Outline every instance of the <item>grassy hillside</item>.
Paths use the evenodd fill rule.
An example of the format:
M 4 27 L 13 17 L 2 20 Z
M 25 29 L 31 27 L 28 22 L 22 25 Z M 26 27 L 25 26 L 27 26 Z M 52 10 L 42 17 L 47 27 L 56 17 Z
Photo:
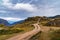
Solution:
M 47 26 L 51 26 L 60 27 L 60 19 L 56 19 L 52 20 L 46 23 L 45 25 Z
M 58 29 L 60 27 L 60 17 L 58 17 L 56 18 L 56 17 L 55 18 L 49 18 L 49 17 L 46 17 L 44 16 L 44 17 L 36 16 L 36 17 L 30 17 L 24 21 L 28 22 L 28 21 L 32 23 L 36 23 L 38 21 L 38 19 L 40 19 L 40 21 L 39 21 L 40 25 L 42 25 L 41 27 L 43 31 L 38 33 L 39 33 L 32 37 L 30 40 L 53 40 L 53 38 L 57 40 L 60 40 L 59 38 L 60 36 L 58 36 L 59 35 L 58 33 L 57 34 L 58 34 L 57 37 L 55 36 L 56 34 L 53 34 L 53 32 L 56 33 L 54 32 L 55 30 L 60 30 Z M 52 26 L 50 27 L 50 26 Z M 54 35 L 52 36 L 52 35 Z M 54 36 L 54 37 L 53 37 Z
M 55 28 L 55 27 L 60 27 L 59 23 L 60 24 L 60 18 L 58 17 L 57 18 L 55 17 L 55 18 L 52 18 L 51 17 L 49 18 L 49 17 L 45 17 L 45 16 L 41 17 L 40 16 L 35 16 L 35 17 L 28 17 L 27 19 L 25 19 L 23 23 L 20 24 L 17 24 L 12 26 L 9 26 L 8 27 L 2 24 L 0 24 L 0 34 L 1 36 L 0 36 L 0 40 L 4 40 L 11 37 L 15 35 L 20 34 L 20 33 L 24 33 L 33 30 L 35 28 L 32 26 L 32 24 L 37 23 L 38 19 L 40 24 L 39 25 L 43 25 L 41 27 L 44 30 L 41 32 L 40 32 L 31 38 L 30 40 L 53 40 L 53 38 L 55 39 L 56 37 L 55 34 L 54 34 L 54 37 L 51 36 L 53 33 L 54 29 L 50 28 L 50 25 L 51 27 L 53 26 Z M 59 38 L 60 36 L 58 36 Z M 40 19 L 40 20 L 39 19 Z M 52 33 L 51 32 L 52 32 Z M 54 33 L 55 33 L 55 32 Z M 59 34 L 58 34 L 59 35 Z
M 17 24 L 12 26 L 8 26 L 8 27 L 2 24 L 0 24 L 0 40 L 4 40 L 13 36 L 19 34 L 27 32 L 33 30 L 34 27 L 32 26 L 30 22 L 25 22 L 21 24 Z
M 60 40 L 60 35 L 59 37 L 60 34 L 59 33 L 60 31 L 58 31 L 60 27 L 60 17 L 55 18 L 57 17 L 53 18 L 45 17 L 38 17 L 39 16 L 35 17 L 33 19 L 33 17 L 27 20 L 30 21 L 38 21 L 39 18 L 40 18 L 40 25 L 43 25 L 41 27 L 43 31 L 41 32 L 40 32 L 31 38 L 30 40 Z M 36 20 L 36 18 L 37 18 L 37 19 Z M 31 20 L 32 19 L 34 20 Z M 50 28 L 50 26 L 51 26 L 51 27 Z M 56 31 L 57 31 L 57 32 L 56 33 Z

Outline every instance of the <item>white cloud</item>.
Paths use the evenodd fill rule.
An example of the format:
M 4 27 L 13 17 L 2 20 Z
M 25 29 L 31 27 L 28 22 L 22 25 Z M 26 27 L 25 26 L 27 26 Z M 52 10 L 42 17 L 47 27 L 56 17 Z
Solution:
M 5 3 L 8 3 L 10 1 L 8 0 L 1 0 Z
M 14 7 L 13 6 L 13 4 L 9 2 L 11 1 L 9 0 L 3 0 L 3 4 L 1 5 L 3 5 L 8 8 Z
M 30 14 L 29 15 L 27 14 L 28 16 L 37 16 L 38 14 L 39 16 L 54 16 L 54 15 L 60 14 L 60 11 L 59 11 L 59 13 L 58 12 L 57 10 L 60 10 L 59 8 L 60 8 L 59 6 L 58 6 L 59 8 L 57 9 L 57 5 L 59 5 L 60 2 L 59 3 L 57 1 L 52 3 L 52 4 L 48 2 L 47 0 L 46 0 L 48 3 L 45 3 L 45 5 L 42 4 L 40 4 L 40 7 L 37 6 L 37 7 L 34 5 L 33 4 L 30 4 L 31 2 L 38 1 L 38 0 L 31 0 L 31 1 L 29 1 L 30 2 L 24 3 L 23 1 L 22 3 L 16 3 L 16 4 L 13 4 L 10 2 L 10 0 L 3 0 L 3 4 L 4 4 L 4 6 L 6 6 L 8 8 L 13 10 L 20 10 L 23 9 L 23 10 L 29 11 L 29 12 L 33 12 Z M 45 1 L 44 1 L 45 2 Z M 48 4 L 49 3 L 49 4 Z
M 15 21 L 24 20 L 19 18 L 7 17 L 0 17 L 0 18 L 4 19 L 8 21 Z
M 32 10 L 32 13 L 35 9 L 36 11 L 36 9 L 35 5 L 33 5 L 29 3 L 19 3 L 13 4 L 9 1 L 11 0 L 3 0 L 3 5 L 8 8 L 10 9 L 17 10 L 22 10 L 20 9 L 25 10 L 31 12 Z
M 23 4 L 25 3 L 18 3 L 12 8 L 15 9 L 21 9 L 29 11 L 34 11 L 35 8 L 34 5 L 32 5 L 27 3 Z
M 10 4 L 9 0 L 1 0 L 3 1 L 3 5 L 9 5 L 7 4 L 11 5 Z
M 42 5 L 44 6 L 40 5 L 40 9 L 39 7 L 35 12 L 30 15 L 33 16 L 53 16 L 58 14 L 56 8 L 52 7 L 48 6 L 50 5 L 44 5 L 46 6 Z

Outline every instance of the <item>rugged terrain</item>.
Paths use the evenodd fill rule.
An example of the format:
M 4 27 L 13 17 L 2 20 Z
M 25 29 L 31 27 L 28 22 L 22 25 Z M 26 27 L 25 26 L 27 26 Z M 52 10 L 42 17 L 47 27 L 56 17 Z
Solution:
M 4 22 L 6 21 L 6 22 L 8 21 L 1 19 L 4 21 L 0 22 L 0 33 L 1 37 L 0 35 L 0 40 L 10 39 L 11 38 L 17 35 L 18 35 L 22 34 L 24 37 L 24 33 L 32 31 L 35 27 L 31 25 L 36 23 L 39 22 L 38 26 L 39 25 L 41 29 L 41 31 L 40 32 L 35 35 L 34 35 L 30 38 L 28 39 L 31 40 L 56 40 L 54 39 L 59 40 L 60 40 L 59 38 L 60 38 L 59 34 L 60 36 L 59 32 L 60 33 L 59 29 L 60 31 L 60 16 L 56 15 L 58 16 L 50 17 L 44 17 L 46 16 L 40 17 L 42 16 L 29 17 L 27 19 L 23 20 L 24 21 L 20 23 L 20 21 L 15 23 L 13 24 L 15 25 L 10 26 L 6 26 Z M 39 29 L 36 29 L 36 33 L 37 31 Z M 21 38 L 20 36 L 19 40 Z M 58 35 L 57 36 L 57 34 L 58 34 Z

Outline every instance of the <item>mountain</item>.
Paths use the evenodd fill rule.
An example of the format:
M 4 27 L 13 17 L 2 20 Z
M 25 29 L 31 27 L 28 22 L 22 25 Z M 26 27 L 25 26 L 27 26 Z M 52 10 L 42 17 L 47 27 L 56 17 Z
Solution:
M 41 17 L 41 16 L 29 17 L 28 17 L 25 21 L 29 22 L 27 21 L 34 23 L 38 21 L 39 20 L 40 20 L 40 24 L 41 24 L 45 26 L 53 26 L 60 27 L 60 15 L 55 15 L 57 16 L 49 17 L 44 17 L 46 16 Z
M 0 24 L 2 24 L 6 26 L 10 26 L 22 23 L 23 21 L 24 23 L 24 20 L 16 21 L 17 22 L 10 21 L 10 23 L 6 20 L 0 18 Z
M 28 17 L 27 19 L 24 20 L 22 20 L 12 23 L 12 21 L 10 21 L 12 24 L 10 24 L 5 20 L 4 19 L 0 19 L 0 24 L 6 24 L 4 25 L 4 29 L 0 29 L 0 33 L 1 35 L 8 35 L 7 37 L 9 37 L 9 35 L 11 36 L 10 34 L 13 34 L 14 33 L 16 34 L 16 33 L 19 33 L 22 32 L 23 33 L 23 32 L 27 32 L 30 31 L 34 29 L 34 27 L 31 24 L 34 24 L 37 23 L 39 21 L 40 24 L 39 25 L 44 25 L 45 23 L 46 27 L 50 27 L 46 30 L 46 28 L 44 26 L 41 26 L 43 28 L 43 30 L 45 30 L 46 32 L 40 32 L 37 35 L 35 35 L 30 39 L 35 40 L 35 38 L 37 38 L 37 40 L 40 40 L 41 37 L 43 39 L 42 36 L 45 37 L 45 35 L 47 35 L 48 34 L 48 36 L 47 36 L 48 38 L 50 37 L 50 33 L 51 33 L 51 31 L 53 32 L 54 31 L 53 29 L 51 30 L 50 25 L 52 27 L 52 26 L 55 27 L 56 26 L 56 27 L 60 27 L 60 17 L 59 16 L 54 16 L 54 17 L 49 18 L 44 16 L 44 17 L 41 17 L 42 16 Z M 5 27 L 5 25 L 8 25 L 9 27 Z M 3 36 L 2 40 L 5 37 Z M 58 34 L 59 32 L 56 31 Z M 13 25 L 12 27 L 11 25 Z M 56 19 L 59 18 L 59 19 Z M 54 20 L 51 20 L 54 19 Z M 2 26 L 1 26 L 3 28 Z M 60 36 L 58 35 L 58 36 Z M 52 36 L 52 37 L 54 37 Z M 0 38 L 0 39 L 2 39 Z M 11 26 L 11 27 L 10 27 Z M 44 27 L 44 28 L 43 27 Z M 60 31 L 60 30 L 59 30 Z M 48 33 L 47 33 L 48 32 Z M 45 33 L 45 34 L 44 34 Z M 47 34 L 46 34 L 47 33 Z M 40 35 L 41 34 L 41 35 Z M 13 36 L 13 35 L 12 35 Z M 48 36 L 49 36 L 49 37 Z M 59 38 L 59 37 L 58 37 Z M 45 38 L 44 38 L 45 39 Z M 5 40 L 5 39 L 4 40 Z
M 51 21 L 50 21 L 45 24 L 47 26 L 53 26 L 60 27 L 60 19 L 56 19 Z
M 9 25 L 14 25 L 23 23 L 25 21 L 23 20 L 19 20 L 21 21 L 17 21 Z
M 53 16 L 56 18 L 60 18 L 60 15 L 56 15 L 58 16 Z
M 60 18 L 60 15 L 55 15 L 57 16 L 49 17 L 50 18 Z
M 9 25 L 10 24 L 12 24 L 17 21 L 12 21 L 8 20 Z
M 59 19 L 60 21 L 60 15 L 55 15 L 57 16 L 49 17 L 44 17 L 46 16 L 41 17 L 41 16 L 29 17 L 27 19 L 14 22 L 13 21 L 9 21 L 2 19 L 0 19 L 0 24 L 3 24 L 7 26 L 10 26 L 23 23 L 24 21 L 26 22 L 30 21 L 28 22 L 36 23 L 34 22 L 38 21 L 38 19 L 40 19 L 40 23 L 45 24 L 46 21 L 48 25 L 52 24 L 53 26 L 54 24 L 51 23 L 59 24 L 60 22 Z M 52 20 L 53 18 L 54 20 L 55 21 Z M 9 24 L 9 22 L 10 22 L 10 23 Z M 59 25 L 59 26 L 60 26 L 60 25 Z
M 49 17 L 50 19 L 50 21 L 49 21 L 44 25 L 49 26 L 53 26 L 60 27 L 60 15 L 55 15 L 57 16 Z
M 5 20 L 0 18 L 0 24 L 8 25 L 9 24 L 8 21 Z

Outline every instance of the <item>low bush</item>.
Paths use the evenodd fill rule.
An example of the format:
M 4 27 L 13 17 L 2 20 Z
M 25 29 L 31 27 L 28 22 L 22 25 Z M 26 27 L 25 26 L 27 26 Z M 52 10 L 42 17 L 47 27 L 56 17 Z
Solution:
M 13 29 L 15 30 L 0 30 L 0 35 L 4 35 L 16 33 L 22 32 L 24 30 Z

